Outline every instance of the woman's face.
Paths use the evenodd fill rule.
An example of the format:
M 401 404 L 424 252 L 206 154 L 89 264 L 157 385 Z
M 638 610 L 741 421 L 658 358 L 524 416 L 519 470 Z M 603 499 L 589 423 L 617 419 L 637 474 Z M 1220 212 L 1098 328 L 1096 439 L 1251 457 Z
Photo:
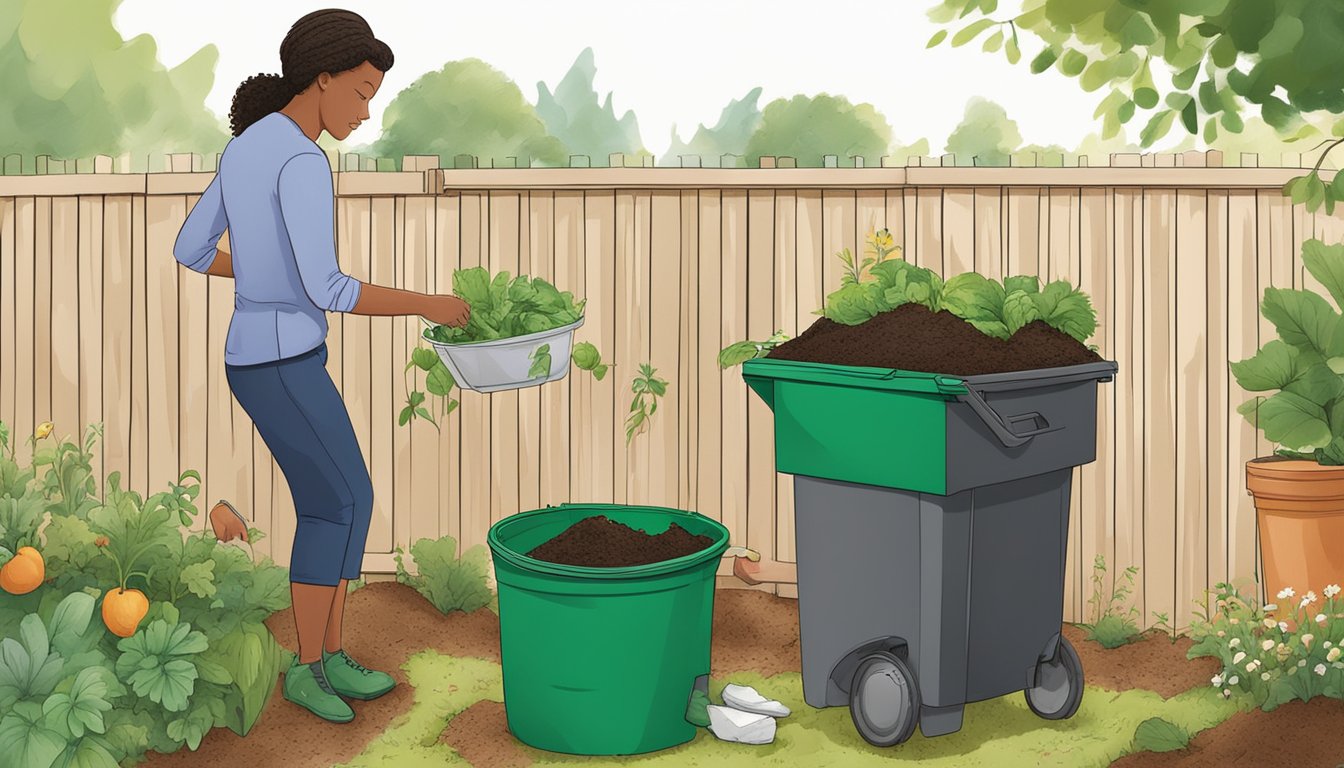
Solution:
M 356 68 L 337 74 L 322 73 L 318 77 L 318 83 L 321 93 L 319 112 L 323 128 L 335 139 L 344 140 L 364 121 L 369 118 L 368 104 L 381 86 L 384 74 L 366 60 Z

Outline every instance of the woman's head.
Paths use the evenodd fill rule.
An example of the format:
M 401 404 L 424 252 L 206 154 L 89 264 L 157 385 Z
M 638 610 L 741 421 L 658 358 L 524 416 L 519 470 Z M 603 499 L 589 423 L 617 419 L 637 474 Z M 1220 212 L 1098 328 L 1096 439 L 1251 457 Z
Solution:
M 307 14 L 294 23 L 279 47 L 283 74 L 261 74 L 248 78 L 236 90 L 230 112 L 232 134 L 237 137 L 250 125 L 268 114 L 282 109 L 298 94 L 316 88 L 322 127 L 336 139 L 343 141 L 359 123 L 368 118 L 367 104 L 381 85 L 383 75 L 394 63 L 393 53 L 385 43 L 375 38 L 367 22 L 358 13 L 328 8 Z

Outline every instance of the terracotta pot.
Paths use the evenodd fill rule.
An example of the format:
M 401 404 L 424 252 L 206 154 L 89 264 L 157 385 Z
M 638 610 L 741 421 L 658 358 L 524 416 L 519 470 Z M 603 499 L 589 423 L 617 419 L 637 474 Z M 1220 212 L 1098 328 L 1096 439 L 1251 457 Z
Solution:
M 1319 597 L 1314 609 L 1324 604 L 1323 588 L 1331 584 L 1344 585 L 1344 467 L 1320 465 L 1314 462 L 1276 457 L 1251 459 L 1246 465 L 1247 487 L 1255 499 L 1261 548 L 1262 576 L 1267 602 L 1278 602 L 1275 597 L 1285 587 L 1292 587 L 1299 600 L 1310 589 Z

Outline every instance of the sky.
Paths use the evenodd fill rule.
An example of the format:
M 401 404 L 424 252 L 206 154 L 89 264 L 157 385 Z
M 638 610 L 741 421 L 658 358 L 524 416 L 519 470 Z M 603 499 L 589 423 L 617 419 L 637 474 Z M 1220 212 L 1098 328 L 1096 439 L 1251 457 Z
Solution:
M 977 94 L 999 102 L 1018 125 L 1025 143 L 1074 145 L 1101 126 L 1091 115 L 1103 92 L 1084 93 L 1077 82 L 1052 70 L 1033 76 L 1026 65 L 1042 44 L 1023 35 L 1023 62 L 1010 66 L 1002 54 L 982 53 L 978 42 L 954 50 L 946 43 L 929 51 L 925 45 L 936 28 L 925 15 L 934 0 L 828 0 L 824 3 L 783 0 L 620 0 L 497 0 L 483 1 L 346 0 L 339 6 L 360 13 L 394 52 L 395 64 L 370 108 L 372 120 L 349 143 L 372 143 L 389 99 L 419 76 L 458 58 L 477 57 L 506 73 L 535 104 L 538 80 L 555 85 L 585 47 L 593 47 L 597 69 L 595 87 L 602 99 L 610 90 L 617 115 L 634 109 L 646 148 L 659 156 L 668 148 L 674 123 L 687 141 L 699 123 L 714 124 L 726 103 L 760 85 L 762 107 L 775 98 L 823 92 L 873 104 L 893 125 L 893 138 L 902 144 L 928 137 L 932 153 L 941 155 L 946 138 L 960 120 L 968 99 Z M 331 6 L 331 0 L 237 0 L 208 4 L 175 0 L 123 0 L 114 21 L 125 38 L 148 32 L 158 43 L 160 60 L 170 68 L 211 42 L 220 49 L 215 81 L 206 105 L 224 117 L 238 83 L 256 72 L 280 72 L 278 48 L 291 23 L 309 11 Z M 1009 0 L 996 18 L 1021 6 Z M 1142 125 L 1130 125 L 1132 140 Z

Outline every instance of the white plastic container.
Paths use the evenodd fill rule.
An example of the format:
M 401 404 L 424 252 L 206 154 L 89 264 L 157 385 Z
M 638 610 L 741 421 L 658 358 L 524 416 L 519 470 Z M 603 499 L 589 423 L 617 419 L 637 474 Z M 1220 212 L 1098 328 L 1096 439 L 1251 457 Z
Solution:
M 546 331 L 503 339 L 456 344 L 446 344 L 432 339 L 422 331 L 422 338 L 431 345 L 461 388 L 484 393 L 521 389 L 559 380 L 566 376 L 570 368 L 574 333 L 585 321 L 581 318 L 576 322 Z M 544 345 L 549 345 L 551 364 L 549 372 L 543 376 L 529 377 L 535 352 Z

